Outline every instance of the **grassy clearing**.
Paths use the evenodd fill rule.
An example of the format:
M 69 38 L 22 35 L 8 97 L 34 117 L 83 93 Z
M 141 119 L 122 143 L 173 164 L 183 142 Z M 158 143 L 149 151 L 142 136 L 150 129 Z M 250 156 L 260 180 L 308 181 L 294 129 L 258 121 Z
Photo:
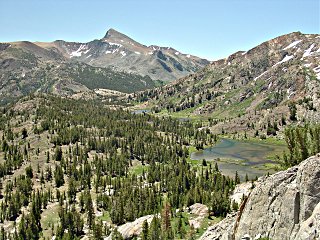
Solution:
M 132 173 L 136 174 L 137 175 L 142 175 L 143 171 L 146 172 L 147 172 L 147 170 L 148 166 L 144 165 L 139 165 L 131 167 L 129 171 Z
M 100 220 L 104 221 L 111 222 L 111 218 L 109 212 L 104 211 L 102 216 L 98 217 Z
M 52 226 L 56 225 L 59 221 L 59 205 L 57 204 L 53 204 L 55 205 L 49 205 L 47 209 L 42 212 L 41 219 L 41 223 L 43 230 L 43 238 L 50 238 L 48 237 L 52 236 Z
M 269 145 L 277 146 L 282 148 L 284 148 L 280 150 L 286 150 L 287 144 L 286 146 L 286 142 L 284 139 L 280 139 L 275 137 L 269 137 L 265 139 L 262 139 L 253 137 L 249 137 L 246 139 L 241 138 L 241 139 L 234 138 L 234 135 L 226 134 L 227 135 L 222 135 L 221 134 L 220 139 L 223 138 L 233 140 L 237 140 L 242 142 L 251 143 L 256 143 L 262 145 L 266 145 L 271 146 Z
M 280 139 L 272 137 L 268 137 L 268 138 L 261 140 L 263 139 L 257 138 L 249 138 L 242 141 L 250 143 L 252 142 L 253 143 L 265 144 L 272 145 L 276 145 L 286 147 L 286 143 L 284 139 Z
M 218 217 L 213 217 L 212 219 L 210 218 L 205 218 L 202 220 L 201 227 L 197 230 L 196 237 L 198 238 L 203 235 L 203 234 L 208 228 L 209 227 L 212 225 L 217 223 L 221 221 L 224 218 Z
M 180 212 L 182 213 L 177 213 L 177 215 L 176 216 L 171 218 L 171 223 L 172 229 L 175 234 L 175 239 L 188 239 L 191 233 L 191 227 L 189 224 L 189 220 L 196 219 L 198 219 L 200 223 L 200 228 L 196 229 L 194 229 L 193 235 L 197 240 L 208 228 L 208 227 L 222 220 L 222 218 L 218 217 L 217 219 L 216 217 L 210 218 L 208 216 L 204 216 L 203 218 L 197 216 L 186 212 Z M 180 232 L 178 230 L 179 223 L 181 217 L 182 228 L 181 226 L 181 232 L 182 230 L 184 236 L 181 236 Z

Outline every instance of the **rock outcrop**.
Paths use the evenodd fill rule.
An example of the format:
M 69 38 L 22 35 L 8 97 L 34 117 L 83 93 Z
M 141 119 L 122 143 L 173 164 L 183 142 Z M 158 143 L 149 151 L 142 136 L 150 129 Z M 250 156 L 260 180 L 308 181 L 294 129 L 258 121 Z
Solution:
M 191 214 L 196 216 L 189 219 L 189 223 L 190 227 L 192 224 L 194 228 L 197 229 L 201 227 L 201 224 L 203 220 L 208 214 L 208 208 L 206 205 L 198 203 L 195 203 L 189 207 L 190 211 Z
M 147 215 L 137 219 L 133 222 L 129 222 L 120 226 L 117 228 L 118 232 L 122 235 L 124 239 L 131 239 L 131 238 L 139 236 L 142 230 L 143 225 L 144 221 L 147 221 L 149 225 L 150 224 L 154 216 L 155 215 Z M 109 234 L 111 235 L 107 237 L 106 240 L 111 240 L 112 238 L 112 234 Z
M 217 224 L 209 228 L 200 239 L 258 239 L 262 237 L 267 237 L 271 239 L 293 239 L 297 240 L 304 239 L 320 239 L 320 154 L 309 158 L 300 164 L 285 171 L 282 171 L 268 177 L 262 177 L 255 183 L 255 187 L 247 198 L 243 203 L 237 215 L 229 217 Z
M 199 240 L 208 240 L 206 239 L 215 240 L 228 240 L 232 239 L 232 236 L 233 230 L 235 226 L 237 214 L 235 213 L 227 215 L 227 217 L 218 223 L 208 228 L 208 230 L 201 236 Z
M 198 203 L 196 203 L 194 204 L 189 207 L 190 209 L 190 213 L 198 216 L 203 217 L 207 215 L 208 213 L 208 207 L 206 205 Z
M 231 201 L 233 201 L 240 205 L 243 198 L 248 196 L 251 191 L 252 187 L 252 183 L 250 182 L 243 182 L 245 183 L 238 184 L 235 188 L 232 195 L 230 197 Z

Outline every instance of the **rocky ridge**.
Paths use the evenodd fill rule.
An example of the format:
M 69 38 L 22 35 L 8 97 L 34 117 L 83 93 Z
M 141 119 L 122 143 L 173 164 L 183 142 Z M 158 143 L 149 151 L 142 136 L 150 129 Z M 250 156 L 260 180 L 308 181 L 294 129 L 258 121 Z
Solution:
M 247 198 L 242 204 L 237 214 L 228 215 L 226 219 L 208 229 L 200 239 L 220 239 L 224 240 L 243 239 L 258 239 L 264 237 L 271 239 L 320 239 L 320 154 L 317 155 L 309 158 L 300 164 L 285 171 L 282 171 L 268 177 L 262 177 L 256 182 L 254 188 Z
M 129 93 L 153 88 L 160 85 L 165 81 L 170 81 L 194 72 L 205 66 L 209 61 L 181 53 L 171 48 L 165 48 L 154 46 L 147 47 L 110 28 L 104 38 L 86 43 L 68 42 L 61 40 L 50 42 L 31 42 L 25 41 L 6 43 L 0 43 L 0 102 L 4 103 L 13 99 L 35 92 L 54 93 L 62 96 L 97 95 L 96 90 L 106 89 Z
M 153 107 L 156 111 L 168 112 L 173 115 L 193 117 L 200 116 L 219 120 L 212 130 L 219 133 L 223 130 L 230 133 L 250 130 L 251 123 L 255 122 L 255 130 L 262 131 L 269 120 L 280 122 L 282 116 L 288 120 L 290 102 L 300 103 L 297 106 L 297 117 L 299 122 L 305 119 L 315 122 L 320 122 L 320 117 L 319 113 L 320 105 L 319 93 L 320 87 L 320 36 L 316 34 L 303 34 L 299 32 L 294 32 L 267 41 L 245 52 L 241 51 L 235 53 L 226 58 L 215 61 L 196 73 L 180 79 L 168 85 L 136 94 L 137 99 L 148 100 L 149 109 Z
M 156 82 L 149 77 L 130 73 L 116 71 L 110 68 L 96 67 L 91 66 L 85 63 L 77 62 L 71 62 L 58 52 L 42 48 L 30 42 L 18 42 L 9 44 L 0 44 L 0 102 L 4 102 L 36 92 L 45 93 L 53 93 L 62 96 L 70 96 L 81 93 L 95 94 L 94 89 L 110 89 L 128 93 L 129 92 L 152 88 L 156 86 Z
M 113 29 L 109 29 L 103 38 L 94 40 L 87 43 L 69 42 L 60 40 L 50 43 L 34 43 L 39 46 L 52 51 L 57 52 L 72 61 L 82 62 L 97 67 L 110 67 L 115 70 L 147 76 L 154 80 L 168 81 L 172 81 L 185 76 L 202 68 L 209 63 L 209 61 L 188 54 L 184 54 L 170 47 L 160 47 L 155 45 L 147 46 L 141 44 L 129 37 Z

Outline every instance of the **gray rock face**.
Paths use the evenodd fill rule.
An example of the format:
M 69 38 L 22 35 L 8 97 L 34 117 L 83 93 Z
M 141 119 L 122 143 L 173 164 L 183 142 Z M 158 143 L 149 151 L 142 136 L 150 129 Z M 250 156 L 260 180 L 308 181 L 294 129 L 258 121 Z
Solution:
M 234 230 L 237 215 L 238 214 L 235 213 L 227 215 L 227 217 L 218 223 L 208 228 L 208 230 L 201 236 L 199 240 L 208 240 L 206 239 L 215 240 L 232 240 L 233 228 Z
M 297 166 L 270 176 L 271 177 L 263 177 L 258 180 L 255 187 L 239 211 L 237 217 L 232 220 L 226 220 L 208 229 L 201 239 L 257 239 L 261 237 L 267 237 L 271 239 L 320 239 L 320 155 L 309 158 Z M 214 236 L 209 232 L 218 231 Z M 214 238 L 217 234 L 222 238 Z M 221 236 L 229 236 L 224 238 Z

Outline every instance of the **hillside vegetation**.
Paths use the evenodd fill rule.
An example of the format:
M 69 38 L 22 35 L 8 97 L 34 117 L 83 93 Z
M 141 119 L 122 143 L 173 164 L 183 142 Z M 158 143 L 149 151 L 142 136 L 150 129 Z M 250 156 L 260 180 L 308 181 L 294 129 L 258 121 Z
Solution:
M 98 102 L 66 99 L 40 95 L 24 98 L 14 105 L 3 108 L 0 123 L 1 148 L 0 153 L 1 202 L 0 207 L 1 235 L 8 239 L 51 239 L 53 235 L 57 239 L 79 239 L 86 235 L 98 240 L 110 234 L 117 226 L 145 215 L 161 213 L 166 215 L 160 218 L 155 215 L 153 222 L 146 230 L 148 234 L 155 234 L 159 237 L 151 239 L 163 239 L 180 238 L 195 233 L 188 223 L 187 214 L 178 215 L 176 209 L 182 210 L 195 203 L 202 203 L 207 205 L 212 218 L 226 215 L 231 209 L 229 195 L 234 187 L 236 181 L 222 175 L 215 166 L 205 163 L 198 165 L 191 165 L 188 160 L 189 153 L 188 148 L 213 143 L 217 137 L 204 130 L 199 130 L 190 123 L 182 122 L 168 118 L 160 118 L 142 114 L 135 114 L 119 109 L 112 110 Z
M 237 52 L 224 59 L 213 62 L 202 70 L 162 87 L 133 94 L 133 98 L 142 103 L 144 108 L 148 108 L 161 115 L 168 115 L 179 118 L 206 119 L 212 123 L 212 131 L 219 133 L 223 132 L 234 133 L 245 131 L 252 136 L 256 134 L 261 135 L 275 135 L 277 131 L 287 124 L 306 121 L 319 122 L 320 118 L 319 112 L 320 104 L 319 93 L 320 87 L 319 78 L 320 37 L 316 34 L 305 34 L 294 32 L 265 42 L 246 52 Z

